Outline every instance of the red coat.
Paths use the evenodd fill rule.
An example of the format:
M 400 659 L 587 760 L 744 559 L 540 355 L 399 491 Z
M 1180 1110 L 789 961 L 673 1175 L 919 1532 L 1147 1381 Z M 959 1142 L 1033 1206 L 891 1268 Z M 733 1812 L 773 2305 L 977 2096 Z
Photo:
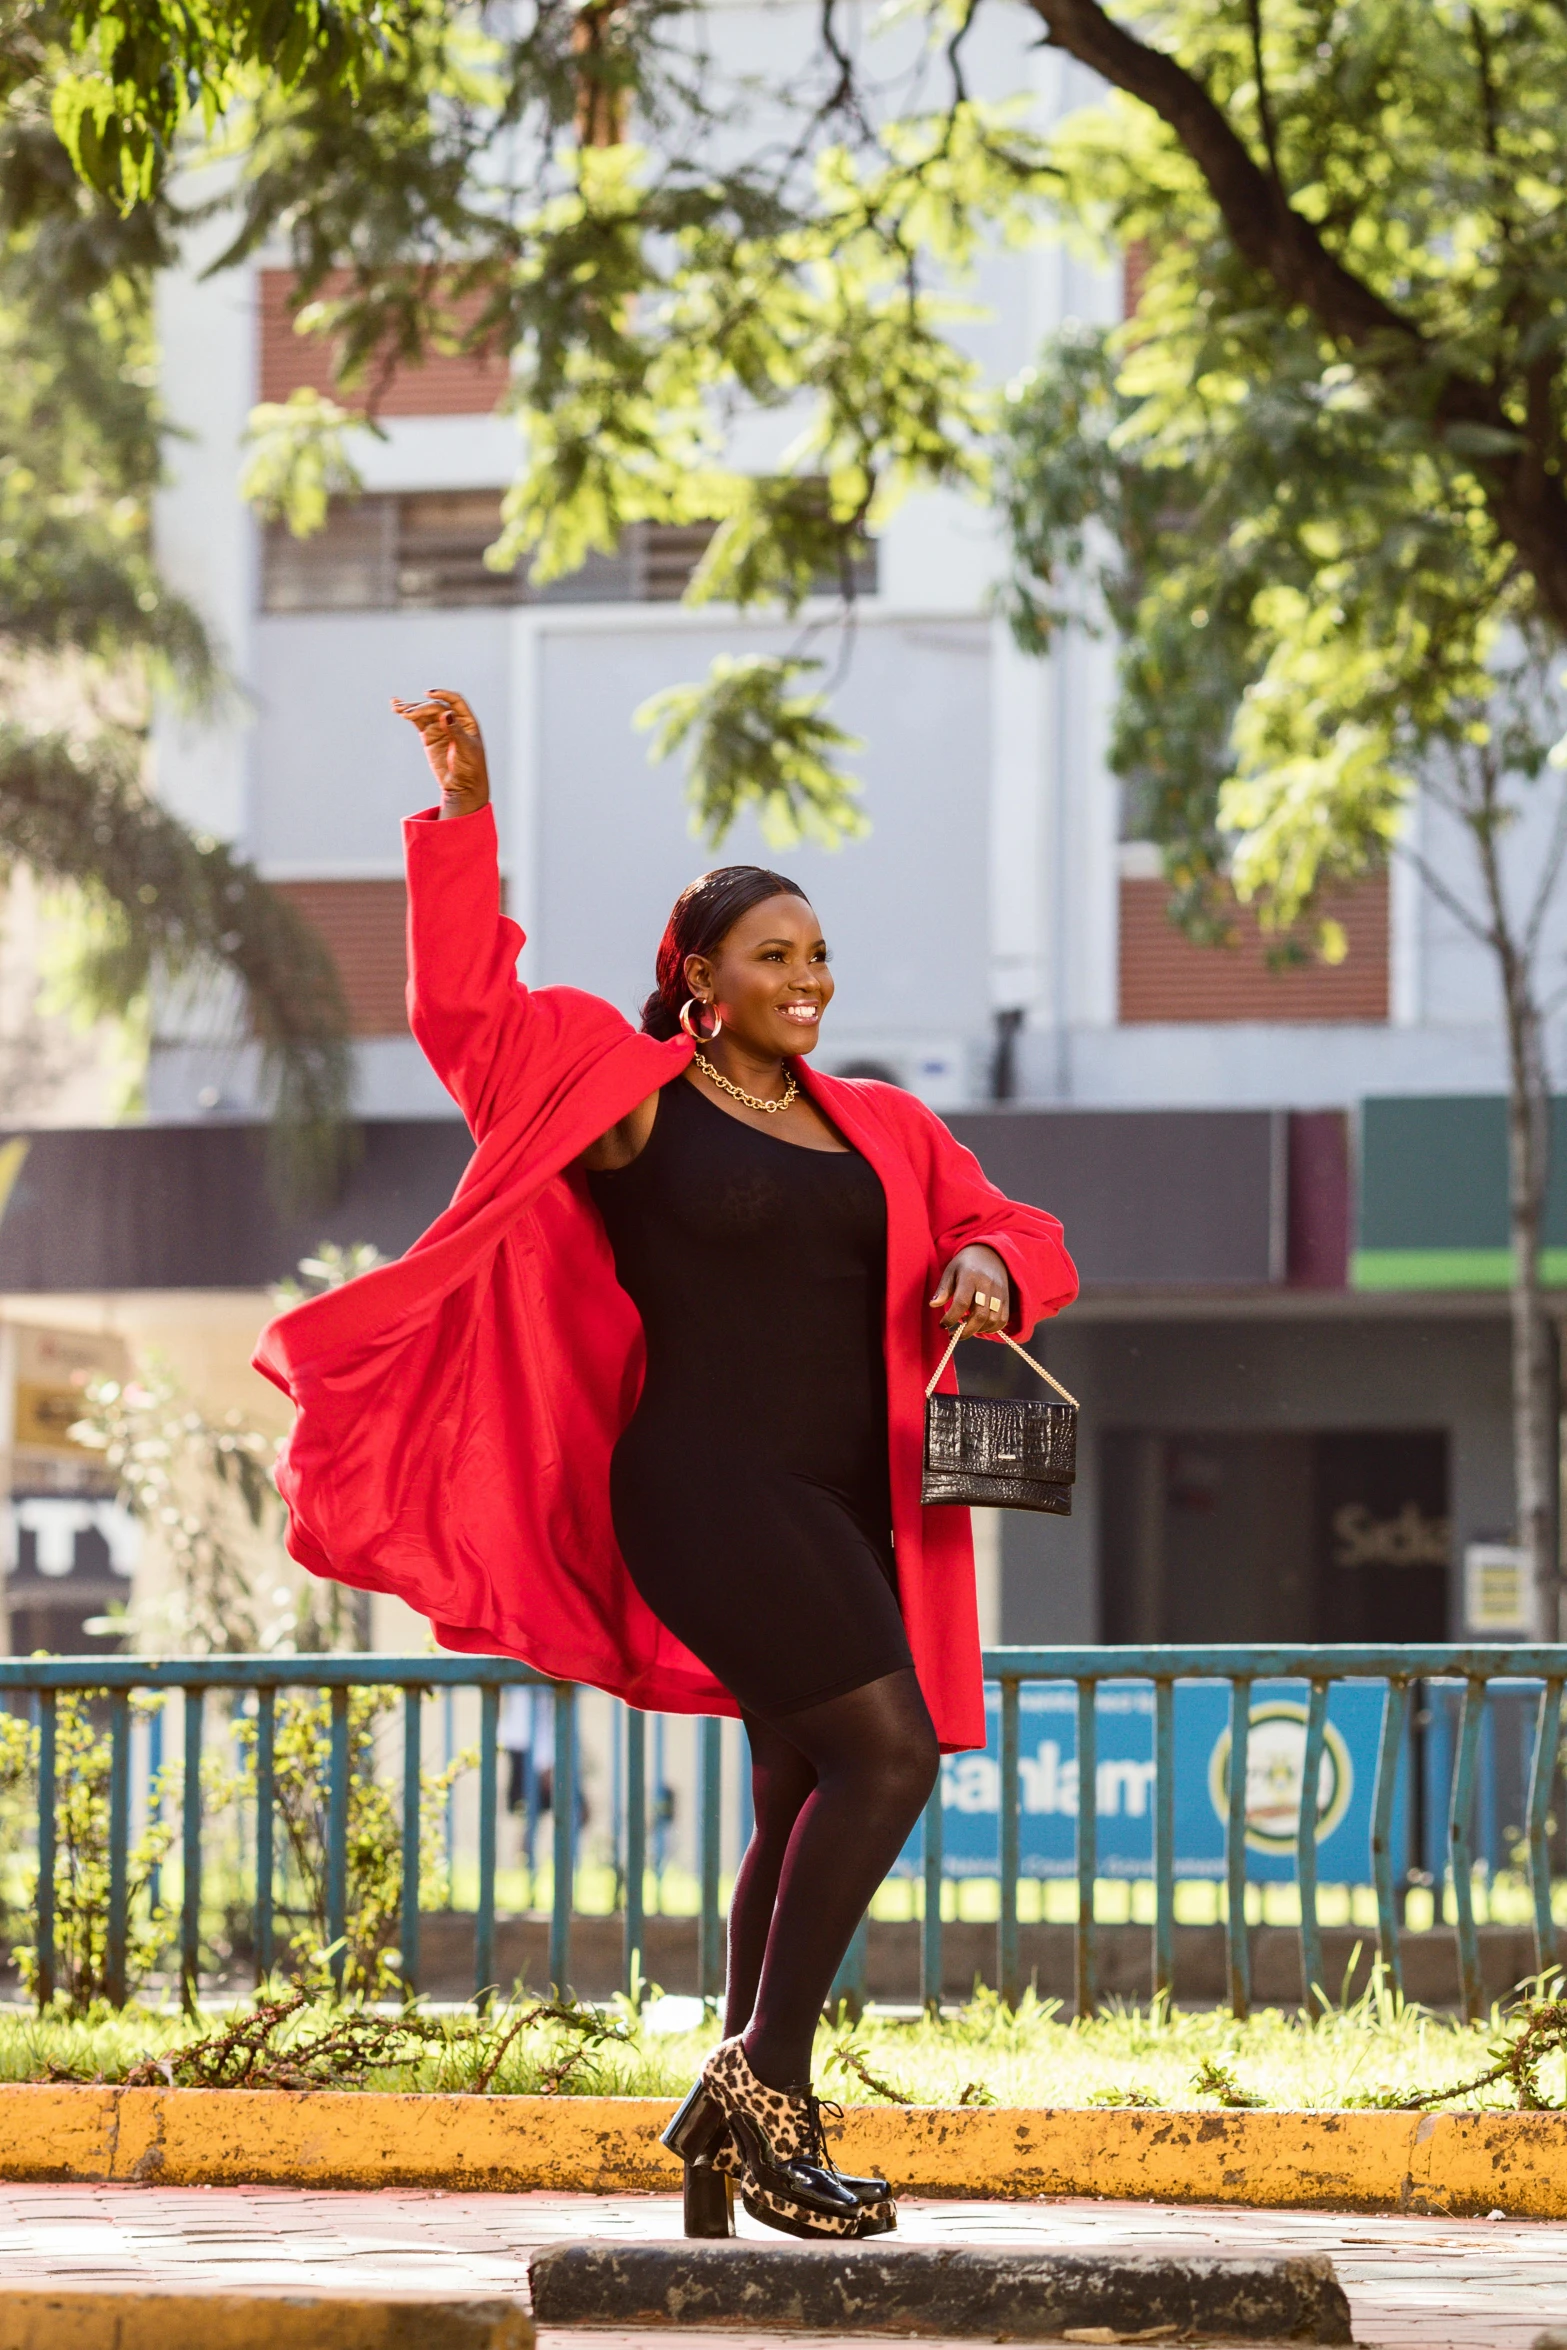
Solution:
M 501 914 L 494 823 L 489 811 L 459 820 L 408 819 L 410 1019 L 416 1037 L 462 1110 L 478 1145 L 448 1209 L 403 1258 L 287 1311 L 263 1332 L 255 1362 L 298 1406 L 277 1478 L 289 1510 L 288 1549 L 309 1570 L 359 1588 L 392 1591 L 429 1618 L 444 1648 L 521 1657 L 553 1676 L 596 1685 L 648 1710 L 735 1714 L 736 1703 L 639 1598 L 617 1549 L 609 1505 L 609 1457 L 641 1391 L 643 1333 L 575 1158 L 595 1139 L 688 1065 L 692 1044 L 643 1037 L 609 1004 L 571 988 L 525 989 L 514 974 L 523 934 Z M 801 1061 L 805 1089 L 882 1178 L 888 1205 L 886 1312 L 891 1496 L 900 1597 L 916 1666 L 944 1749 L 983 1745 L 985 1736 L 970 1523 L 963 1508 L 920 1506 L 924 1385 L 946 1340 L 927 1302 L 944 1263 L 967 1242 L 987 1242 L 1004 1257 L 1012 1277 L 1017 1331 L 1070 1302 L 1078 1284 L 1056 1218 L 1005 1199 L 932 1111 L 895 1086 L 822 1077 Z M 692 1474 L 705 1474 L 697 1428 L 692 1428 Z

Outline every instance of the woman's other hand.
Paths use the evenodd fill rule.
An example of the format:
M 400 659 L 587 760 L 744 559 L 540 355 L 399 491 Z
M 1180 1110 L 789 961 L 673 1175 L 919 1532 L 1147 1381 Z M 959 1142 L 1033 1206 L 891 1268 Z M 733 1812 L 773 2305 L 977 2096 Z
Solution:
M 488 805 L 490 794 L 485 753 L 479 726 L 463 696 L 449 689 L 431 689 L 426 699 L 412 704 L 393 697 L 391 709 L 417 727 L 441 795 L 442 818 L 469 815 Z
M 947 1264 L 930 1304 L 943 1309 L 942 1324 L 949 1332 L 967 1323 L 969 1336 L 991 1335 L 1004 1330 L 1011 1316 L 1010 1281 L 1005 1264 L 997 1252 L 984 1244 L 972 1244 L 959 1251 Z

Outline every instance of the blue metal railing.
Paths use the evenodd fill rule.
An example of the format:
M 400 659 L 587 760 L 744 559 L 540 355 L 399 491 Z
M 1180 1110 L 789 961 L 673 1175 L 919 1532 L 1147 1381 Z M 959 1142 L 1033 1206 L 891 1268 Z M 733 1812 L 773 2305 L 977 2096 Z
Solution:
M 1567 1647 L 1328 1646 L 1000 1648 L 985 1652 L 985 1678 L 999 1688 L 997 1984 L 1007 2003 L 1020 1998 L 1020 1713 L 1025 1685 L 1068 1684 L 1075 1688 L 1075 2004 L 1086 2015 L 1097 2005 L 1098 1709 L 1107 1684 L 1151 1684 L 1152 1983 L 1156 1996 L 1174 1991 L 1176 1850 L 1176 1689 L 1215 1683 L 1228 1691 L 1228 1755 L 1222 1862 L 1230 2006 L 1243 2016 L 1251 1998 L 1246 1908 L 1248 1752 L 1257 1684 L 1304 1684 L 1306 1696 L 1294 1856 L 1303 1983 L 1308 1999 L 1322 1996 L 1322 1947 L 1318 1911 L 1318 1794 L 1334 1686 L 1362 1682 L 1383 1685 L 1369 1821 L 1369 1861 L 1380 1953 L 1390 1984 L 1402 1988 L 1398 1894 L 1408 1856 L 1395 1848 L 1395 1797 L 1410 1778 L 1411 1692 L 1421 1691 L 1444 1738 L 1450 1696 L 1458 1708 L 1451 1772 L 1425 1748 L 1426 1862 L 1436 1861 L 1439 1805 L 1465 2011 L 1479 2014 L 1483 1996 L 1474 1902 L 1476 1786 L 1482 1755 L 1494 1756 L 1493 1717 L 1500 1686 L 1533 1709 L 1521 1833 L 1531 1897 L 1535 1966 L 1542 1972 L 1557 1962 L 1547 1830 L 1559 1757 Z M 200 1766 L 209 1695 L 244 1692 L 255 1699 L 252 1943 L 258 1981 L 275 1961 L 276 1703 L 282 1690 L 326 1693 L 329 1708 L 325 1868 L 327 1940 L 340 1981 L 349 1904 L 350 1692 L 364 1687 L 403 1694 L 400 1971 L 410 1993 L 419 1987 L 422 1703 L 431 1692 L 476 1688 L 481 1704 L 474 1996 L 484 2000 L 495 1983 L 497 1837 L 496 1756 L 501 1690 L 520 1683 L 551 1688 L 555 1707 L 552 1901 L 548 1965 L 553 1984 L 569 1984 L 578 1820 L 574 1689 L 503 1658 L 343 1655 L 162 1660 L 122 1657 L 0 1659 L 0 1701 L 27 1700 L 38 1725 L 36 1931 L 38 1996 L 52 1997 L 58 1973 L 55 1877 L 60 1792 L 56 1732 L 61 1692 L 107 1698 L 109 1744 L 106 1978 L 110 1999 L 125 1999 L 129 1948 L 132 1694 L 182 1693 L 184 1717 L 179 1968 L 187 2002 L 200 1990 L 203 1818 Z M 698 1726 L 698 1988 L 706 2000 L 721 1992 L 721 1724 L 708 1718 Z M 629 1710 L 624 1717 L 623 1959 L 628 1988 L 644 1947 L 648 1828 L 647 1716 Z M 926 1814 L 918 1870 L 923 1881 L 922 1996 L 940 2000 L 945 1814 L 939 1785 Z M 865 1962 L 862 1932 L 839 1981 L 852 1990 Z

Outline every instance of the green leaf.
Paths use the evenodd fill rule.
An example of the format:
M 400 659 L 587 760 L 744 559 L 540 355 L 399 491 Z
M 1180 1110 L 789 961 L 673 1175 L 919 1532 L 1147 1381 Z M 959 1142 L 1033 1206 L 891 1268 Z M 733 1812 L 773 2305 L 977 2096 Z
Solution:
M 805 837 L 832 847 L 869 829 L 857 800 L 857 787 L 838 762 L 862 746 L 827 716 L 827 697 L 821 691 L 798 691 L 800 679 L 820 672 L 821 663 L 793 656 L 723 656 L 715 661 L 705 683 L 670 687 L 646 700 L 635 713 L 636 726 L 652 734 L 651 758 L 660 762 L 686 748 L 693 828 L 716 848 L 745 808 L 755 811 L 769 846 L 780 850 Z
M 363 483 L 346 445 L 348 434 L 367 423 L 363 414 L 350 411 L 315 391 L 300 387 L 283 403 L 262 403 L 252 410 L 246 434 L 248 453 L 240 476 L 239 491 L 264 520 L 284 521 L 294 536 L 307 537 L 324 526 L 331 497 L 357 494 Z

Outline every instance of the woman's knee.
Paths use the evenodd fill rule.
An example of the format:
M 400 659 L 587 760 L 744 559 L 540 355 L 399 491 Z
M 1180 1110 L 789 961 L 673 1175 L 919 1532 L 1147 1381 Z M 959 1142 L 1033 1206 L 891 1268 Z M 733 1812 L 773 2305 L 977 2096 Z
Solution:
M 855 1754 L 848 1775 L 856 1782 L 860 1798 L 882 1812 L 902 1814 L 911 1823 L 923 1809 L 934 1786 L 939 1766 L 939 1745 L 928 1719 L 883 1726 L 882 1734 Z
M 885 1757 L 889 1784 L 901 1793 L 914 1812 L 922 1810 L 936 1783 L 940 1762 L 939 1744 L 933 1726 L 927 1717 L 924 1721 L 910 1724 Z

